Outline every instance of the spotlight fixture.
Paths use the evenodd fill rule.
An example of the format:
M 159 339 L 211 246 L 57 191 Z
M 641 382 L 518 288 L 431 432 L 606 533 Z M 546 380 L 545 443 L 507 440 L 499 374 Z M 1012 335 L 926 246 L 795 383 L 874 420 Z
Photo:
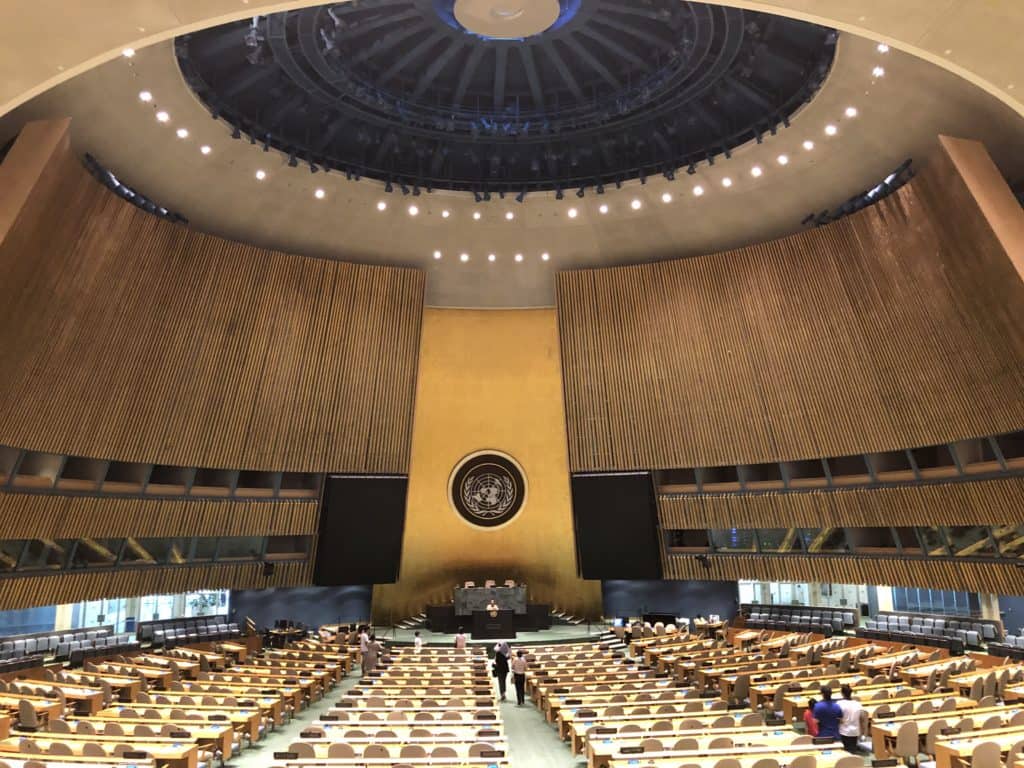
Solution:
M 386 182 L 385 189 L 385 193 L 393 193 L 394 190 L 392 182 L 390 180 Z M 384 210 L 382 209 L 378 203 L 378 210 Z M 386 203 L 385 206 L 386 208 Z
M 232 139 L 237 140 L 241 139 L 241 132 L 239 128 L 235 126 L 230 134 Z
M 448 209 L 444 209 L 441 213 L 442 218 L 446 219 L 450 217 L 450 212 Z
M 573 219 L 577 218 L 578 212 L 576 208 L 570 208 L 567 212 L 568 218 Z
M 731 177 L 724 177 L 721 182 L 723 187 L 730 188 L 733 184 Z
M 694 196 L 700 197 L 704 194 L 704 190 L 702 186 L 698 185 L 693 188 L 693 192 Z
M 260 169 L 255 172 L 255 178 L 259 181 L 263 181 L 266 177 L 266 171 Z
M 516 195 L 515 199 L 517 203 L 523 203 L 526 195 L 526 190 L 522 190 Z
M 696 171 L 696 166 L 693 162 L 688 165 L 687 171 L 688 175 L 695 175 Z
M 309 162 L 309 170 L 311 174 L 315 174 L 320 170 L 318 166 L 311 160 Z
M 642 207 L 642 203 L 640 199 L 634 198 L 631 202 L 631 208 L 634 210 L 638 210 Z
M 514 257 L 515 262 L 519 263 L 523 261 L 523 254 L 521 253 L 516 253 Z
M 439 250 L 435 250 L 433 253 L 433 258 L 436 260 L 440 260 L 442 257 L 442 252 Z
M 478 191 L 474 190 L 473 193 L 474 199 L 476 203 L 480 203 L 484 200 L 483 199 L 481 195 Z
M 789 158 L 787 154 L 782 154 L 777 157 L 777 161 L 779 165 L 786 166 L 789 162 Z
M 827 124 L 824 130 L 825 134 L 829 136 L 834 136 L 838 133 L 838 129 L 836 125 L 832 124 Z
M 270 144 L 270 133 L 266 133 L 263 140 L 262 148 L 264 152 L 268 152 Z
M 294 153 L 290 153 L 288 162 L 288 166 L 293 168 L 297 167 L 298 163 L 296 155 Z
M 872 75 L 876 78 L 882 78 L 885 74 L 885 69 L 880 66 L 875 66 L 872 71 Z
M 478 211 L 474 211 L 473 214 L 473 219 L 477 221 L 481 220 L 481 213 Z
M 413 189 L 413 197 L 417 197 L 421 195 L 421 190 L 419 186 L 420 185 L 414 184 Z
M 409 215 L 414 217 L 418 215 L 419 211 L 418 207 L 415 205 L 410 205 L 407 210 Z
M 669 181 L 675 181 L 675 173 L 674 169 L 668 169 L 663 174 L 665 178 Z
M 464 263 L 469 261 L 469 257 L 468 253 L 463 253 L 461 254 L 460 255 L 460 261 Z
M 815 145 L 813 141 L 809 140 L 805 140 L 802 145 L 804 150 L 809 151 L 813 150 Z
M 576 196 L 581 199 L 584 197 L 585 193 L 585 188 L 586 187 L 580 186 L 576 192 Z
M 492 253 L 488 255 L 488 261 L 493 263 L 496 259 L 496 254 Z
M 386 210 L 387 206 L 387 203 L 382 200 L 377 202 L 376 206 L 377 210 L 382 212 Z
M 505 214 L 505 219 L 511 222 L 514 218 L 514 213 L 511 211 L 507 211 Z
M 559 187 L 556 188 L 556 193 L 555 198 L 556 200 L 560 200 L 564 199 L 564 195 L 562 189 Z
M 604 185 L 600 183 L 596 185 L 596 194 L 601 195 L 605 194 L 605 190 Z
M 133 58 L 136 52 L 133 48 L 129 47 L 122 50 L 122 56 L 126 58 Z
M 661 195 L 661 199 L 663 203 L 667 204 L 671 202 L 673 198 L 670 192 L 666 192 Z
M 756 178 L 762 177 L 763 172 L 762 168 L 756 165 L 751 168 L 751 175 Z
M 324 199 L 326 195 L 325 191 L 321 188 L 317 188 L 314 193 L 315 199 Z
M 609 209 L 609 208 L 607 204 L 603 204 L 599 206 L 599 213 L 603 215 L 608 213 Z
M 491 198 L 491 194 L 489 191 L 485 190 L 483 194 L 483 201 L 488 202 L 490 202 Z
M 165 111 L 162 110 L 157 112 L 155 116 L 158 121 L 162 123 L 167 123 L 170 119 L 169 114 Z
M 544 261 L 549 261 L 550 259 L 550 254 L 547 252 L 545 252 L 541 254 L 541 259 Z
M 176 132 L 177 137 L 181 139 L 186 139 L 189 135 L 189 131 L 185 128 L 179 128 Z
M 854 118 L 858 116 L 858 111 L 856 107 L 850 106 L 845 109 L 845 116 L 848 118 Z
M 888 45 L 880 42 L 877 46 L 877 51 L 883 54 L 888 53 L 890 49 Z
M 200 152 L 204 155 L 208 155 L 212 152 L 212 148 L 208 145 L 202 145 L 200 148 Z
M 410 190 L 408 186 L 403 182 L 400 182 L 400 186 L 402 193 L 404 196 L 408 196 L 410 194 Z
M 153 97 L 151 92 L 147 90 L 144 90 L 139 93 L 139 99 L 144 102 L 151 102 Z

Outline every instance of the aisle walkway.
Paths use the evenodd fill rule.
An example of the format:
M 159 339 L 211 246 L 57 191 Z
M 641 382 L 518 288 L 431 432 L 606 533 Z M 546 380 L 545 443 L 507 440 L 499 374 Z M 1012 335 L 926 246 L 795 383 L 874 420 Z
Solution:
M 576 768 L 577 764 L 573 757 L 567 744 L 560 740 L 554 727 L 546 722 L 540 711 L 530 702 L 521 707 L 516 706 L 514 689 L 510 680 L 508 695 L 510 700 L 502 702 L 501 710 L 509 743 L 509 754 L 513 768 Z

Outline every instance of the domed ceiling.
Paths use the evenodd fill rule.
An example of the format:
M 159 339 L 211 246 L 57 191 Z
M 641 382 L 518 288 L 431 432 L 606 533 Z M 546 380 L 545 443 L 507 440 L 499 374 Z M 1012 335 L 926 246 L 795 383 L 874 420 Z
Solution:
M 834 30 L 777 16 L 677 0 L 352 0 L 346 2 L 262 16 L 185 35 L 176 40 L 177 59 L 187 82 L 210 111 L 255 142 L 287 152 L 293 165 L 301 163 L 413 188 L 471 191 L 480 197 L 600 186 L 689 168 L 778 129 L 817 91 L 831 68 L 837 39 Z

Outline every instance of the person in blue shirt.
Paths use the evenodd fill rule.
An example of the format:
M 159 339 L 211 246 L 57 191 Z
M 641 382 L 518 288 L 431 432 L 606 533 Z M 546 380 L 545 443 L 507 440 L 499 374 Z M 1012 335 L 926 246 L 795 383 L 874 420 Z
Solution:
M 832 700 L 832 691 L 827 685 L 820 688 L 821 700 L 814 705 L 813 716 L 818 722 L 818 736 L 830 738 L 838 741 L 840 736 L 839 731 L 839 726 L 842 715 L 842 710 L 838 703 Z

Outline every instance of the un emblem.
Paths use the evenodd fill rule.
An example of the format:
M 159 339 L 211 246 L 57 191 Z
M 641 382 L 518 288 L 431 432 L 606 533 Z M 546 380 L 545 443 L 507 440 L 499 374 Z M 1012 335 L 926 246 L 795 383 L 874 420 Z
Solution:
M 522 470 L 512 457 L 493 451 L 474 453 L 462 459 L 456 466 L 449 480 L 449 498 L 456 511 L 470 524 L 485 527 L 497 527 L 510 521 L 520 510 L 525 500 L 526 492 L 525 478 Z

